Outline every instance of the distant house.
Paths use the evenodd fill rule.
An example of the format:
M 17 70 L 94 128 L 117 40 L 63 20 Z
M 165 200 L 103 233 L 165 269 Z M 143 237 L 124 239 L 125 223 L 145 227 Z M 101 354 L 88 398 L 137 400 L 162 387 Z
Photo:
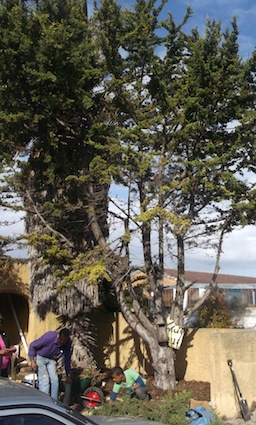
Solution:
M 256 277 L 240 276 L 234 275 L 218 274 L 217 279 L 218 287 L 224 291 L 226 295 L 226 300 L 231 301 L 233 297 L 239 299 L 244 305 L 251 306 L 256 306 Z M 192 287 L 189 288 L 185 295 L 184 308 L 193 306 L 198 299 L 202 297 L 210 283 L 212 278 L 212 273 L 187 271 L 185 273 L 185 282 L 188 284 L 195 282 Z M 172 301 L 175 293 L 175 288 L 177 276 L 177 270 L 173 269 L 166 269 L 164 279 L 164 302 L 167 307 L 171 306 Z
M 219 288 L 221 288 L 226 295 L 227 302 L 237 298 L 243 305 L 256 307 L 256 277 L 243 276 L 223 274 L 218 274 L 216 281 Z M 202 297 L 212 280 L 212 273 L 193 271 L 185 271 L 185 285 L 189 285 L 194 282 L 192 286 L 185 292 L 184 309 L 191 307 L 196 303 L 196 301 Z M 165 269 L 163 282 L 164 286 L 163 296 L 165 305 L 167 308 L 171 307 L 175 295 L 177 276 L 177 269 Z M 141 285 L 146 283 L 146 277 L 145 273 L 139 270 L 135 270 L 132 275 L 132 281 L 134 282 L 134 286 Z
M 240 323 L 240 327 L 252 328 L 256 328 L 256 277 L 241 276 L 222 274 L 218 274 L 217 279 L 218 288 L 221 288 L 225 295 L 228 302 L 240 302 L 245 308 L 245 314 Z M 187 271 L 185 273 L 185 284 L 189 284 L 192 282 L 196 282 L 185 292 L 184 305 L 184 309 L 192 307 L 203 295 L 210 283 L 212 278 L 212 273 Z M 168 308 L 171 307 L 172 302 L 175 295 L 175 288 L 177 276 L 177 270 L 173 269 L 166 269 L 164 279 L 164 290 L 163 294 L 165 306 Z

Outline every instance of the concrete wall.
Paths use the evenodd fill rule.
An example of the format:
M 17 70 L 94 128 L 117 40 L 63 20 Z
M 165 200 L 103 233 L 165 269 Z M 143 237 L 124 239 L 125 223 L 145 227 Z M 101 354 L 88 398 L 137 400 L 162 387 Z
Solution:
M 248 401 L 249 408 L 256 399 L 256 382 L 254 373 L 256 366 L 256 330 L 228 329 L 199 329 L 197 330 L 189 330 L 184 339 L 181 349 L 177 354 L 176 366 L 178 379 L 193 380 L 210 382 L 211 392 L 211 402 L 216 405 L 217 411 L 222 415 L 229 417 L 235 417 L 239 412 L 239 404 L 235 394 L 234 386 L 230 369 L 227 363 L 227 359 L 232 359 L 234 369 L 243 397 Z
M 244 314 L 240 319 L 238 322 L 238 326 L 247 329 L 256 329 L 256 307 L 247 307 Z
M 143 343 L 138 335 L 131 328 L 120 313 L 107 313 L 99 311 L 90 315 L 90 320 L 94 323 L 95 339 L 94 355 L 97 361 L 99 368 L 104 367 L 111 368 L 118 365 L 124 368 L 132 367 L 139 371 L 144 376 L 149 375 L 153 375 L 153 370 L 148 349 Z

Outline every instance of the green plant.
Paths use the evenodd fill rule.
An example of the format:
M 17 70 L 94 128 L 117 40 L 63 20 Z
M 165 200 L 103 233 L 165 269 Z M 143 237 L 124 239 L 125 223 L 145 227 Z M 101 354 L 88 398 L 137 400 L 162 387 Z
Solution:
M 214 425 L 223 425 L 223 420 L 219 418 L 215 418 L 217 419 L 211 424 Z
M 214 328 L 229 328 L 233 327 L 232 314 L 228 303 L 225 298 L 225 294 L 218 288 L 217 288 L 202 306 L 199 311 L 199 318 L 201 327 Z
M 190 393 L 185 391 L 178 393 L 174 393 L 170 390 L 162 400 L 152 400 L 147 402 L 143 402 L 139 400 L 126 397 L 121 401 L 117 401 L 114 403 L 107 403 L 97 409 L 93 410 L 92 415 L 128 416 L 141 420 L 151 420 L 156 422 L 160 422 L 164 424 L 177 425 L 188 425 L 189 423 L 186 419 L 185 415 L 189 405 L 189 401 L 191 397 Z M 216 416 L 216 419 L 212 425 L 223 425 L 223 421 Z
M 157 400 L 157 402 L 153 401 L 144 402 L 136 399 L 132 399 L 128 397 L 124 397 L 123 401 L 117 401 L 113 403 L 107 403 L 93 411 L 93 415 L 127 416 L 139 419 L 150 420 L 166 424 L 177 425 L 187 425 L 187 421 L 185 417 L 186 410 L 187 411 L 191 394 L 187 392 L 183 392 L 175 394 L 170 391 L 161 401 Z

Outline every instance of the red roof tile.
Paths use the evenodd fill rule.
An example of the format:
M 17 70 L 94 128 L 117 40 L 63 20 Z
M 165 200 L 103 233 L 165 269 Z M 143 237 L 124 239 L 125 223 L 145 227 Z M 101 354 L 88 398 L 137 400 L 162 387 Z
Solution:
M 217 279 L 217 283 L 222 284 L 226 284 L 256 284 L 256 277 L 243 276 L 223 274 L 218 274 Z M 185 274 L 185 279 L 188 283 L 189 282 L 195 281 L 199 283 L 210 283 L 213 275 L 212 273 L 204 272 L 190 271 L 186 271 Z M 177 270 L 175 269 L 165 269 L 165 279 L 166 281 L 166 277 L 177 277 Z

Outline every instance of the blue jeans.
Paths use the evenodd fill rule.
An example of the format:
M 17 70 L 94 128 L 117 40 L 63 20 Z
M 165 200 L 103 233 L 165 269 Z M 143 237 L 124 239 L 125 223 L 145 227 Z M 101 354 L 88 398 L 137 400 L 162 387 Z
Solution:
M 56 362 L 55 360 L 44 357 L 37 355 L 36 360 L 38 371 L 39 390 L 43 392 L 49 394 L 50 392 L 51 397 L 58 400 L 59 381 L 56 369 Z

